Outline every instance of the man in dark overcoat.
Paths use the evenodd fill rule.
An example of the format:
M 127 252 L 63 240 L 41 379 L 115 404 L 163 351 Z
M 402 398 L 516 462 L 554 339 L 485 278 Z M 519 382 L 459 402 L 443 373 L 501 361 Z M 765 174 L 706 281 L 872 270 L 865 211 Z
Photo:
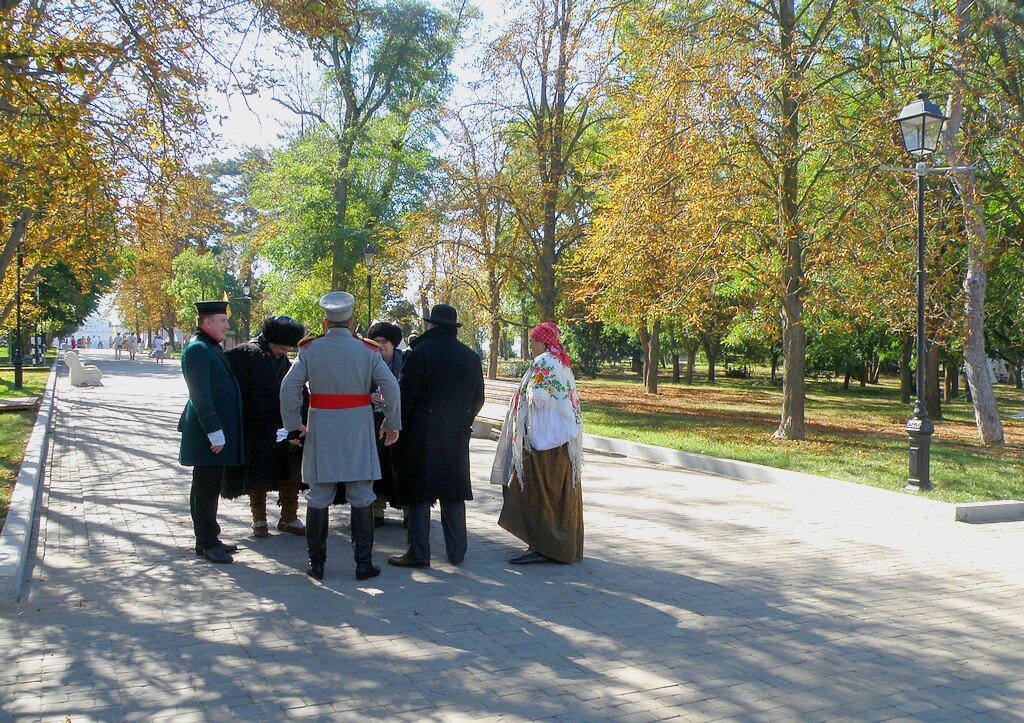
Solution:
M 428 329 L 419 337 L 405 359 L 400 378 L 403 432 L 397 453 L 398 481 L 402 501 L 409 503 L 408 551 L 403 555 L 390 558 L 388 563 L 399 567 L 429 567 L 430 506 L 440 500 L 441 519 L 448 559 L 452 564 L 459 565 L 466 554 L 467 542 L 465 501 L 473 499 L 470 474 L 469 445 L 473 421 L 485 401 L 481 357 L 457 339 L 457 311 L 449 305 L 438 303 L 424 320 Z
M 306 531 L 297 514 L 300 479 L 291 475 L 290 455 L 301 455 L 301 451 L 284 440 L 277 441 L 277 431 L 282 425 L 280 406 L 280 385 L 291 365 L 287 355 L 290 349 L 297 346 L 305 334 L 304 326 L 287 316 L 266 318 L 257 339 L 238 345 L 225 353 L 241 391 L 244 425 L 245 469 L 237 489 L 226 497 L 248 493 L 253 520 L 252 527 L 255 538 L 269 537 L 266 505 L 268 491 L 277 490 L 282 515 L 276 527 L 280 531 L 304 537 Z
M 385 512 L 389 503 L 396 508 L 400 508 L 399 495 L 393 456 L 393 447 L 385 446 L 378 433 L 384 421 L 383 397 L 377 388 L 372 395 L 374 410 L 375 433 L 378 437 L 377 448 L 381 471 L 381 478 L 374 483 L 374 492 L 378 499 L 373 503 L 374 519 L 374 527 L 382 527 L 385 523 Z M 372 324 L 367 331 L 366 337 L 377 343 L 381 357 L 397 380 L 401 372 L 406 352 L 398 348 L 401 343 L 403 335 L 400 326 L 389 322 L 383 321 Z
M 197 330 L 182 353 L 181 366 L 190 396 L 179 420 L 178 429 L 182 434 L 178 460 L 182 465 L 194 467 L 190 496 L 190 506 L 196 540 L 196 553 L 215 563 L 231 563 L 238 546 L 224 544 L 219 540 L 220 528 L 216 518 L 221 487 L 226 472 L 236 471 L 245 461 L 242 443 L 242 412 L 240 391 L 221 346 L 229 330 L 226 301 L 204 301 L 195 303 L 197 311 Z

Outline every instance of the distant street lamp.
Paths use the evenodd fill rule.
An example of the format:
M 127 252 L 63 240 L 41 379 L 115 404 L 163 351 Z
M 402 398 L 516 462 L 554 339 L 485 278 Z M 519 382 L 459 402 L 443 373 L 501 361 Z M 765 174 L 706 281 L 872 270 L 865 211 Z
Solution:
M 901 131 L 904 148 L 917 162 L 913 169 L 892 169 L 913 172 L 917 178 L 917 208 L 918 214 L 917 247 L 917 338 L 916 400 L 912 417 L 905 426 L 910 439 L 909 479 L 905 489 L 909 491 L 927 491 L 933 489 L 930 477 L 930 447 L 934 426 L 928 415 L 924 400 L 926 356 L 925 321 L 925 287 L 926 283 L 924 207 L 925 201 L 925 177 L 929 172 L 941 171 L 950 169 L 928 169 L 924 159 L 934 153 L 938 145 L 946 118 L 938 106 L 930 101 L 926 92 L 921 92 L 916 100 L 904 107 L 897 120 Z
M 371 308 L 372 306 L 372 273 L 371 271 L 378 249 L 371 244 L 367 244 L 364 250 L 364 264 L 367 270 L 367 277 L 366 281 L 367 289 L 367 332 L 371 324 L 372 318 Z
M 250 337 L 251 304 L 252 300 L 250 295 L 252 287 L 251 282 L 251 278 L 247 276 L 242 286 L 242 291 L 243 295 L 240 300 L 243 302 L 243 331 L 244 341 L 249 341 Z

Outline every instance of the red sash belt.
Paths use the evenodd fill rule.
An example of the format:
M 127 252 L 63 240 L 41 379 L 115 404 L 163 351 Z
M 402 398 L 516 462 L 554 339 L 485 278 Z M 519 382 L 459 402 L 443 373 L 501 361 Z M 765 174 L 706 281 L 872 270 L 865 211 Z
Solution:
M 336 394 L 310 394 L 310 408 L 336 410 L 358 408 L 371 405 L 371 398 L 369 394 L 354 395 Z

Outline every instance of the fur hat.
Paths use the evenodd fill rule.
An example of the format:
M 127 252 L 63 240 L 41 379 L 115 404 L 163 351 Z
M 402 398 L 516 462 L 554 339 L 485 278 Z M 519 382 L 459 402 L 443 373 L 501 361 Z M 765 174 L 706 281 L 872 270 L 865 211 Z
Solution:
M 268 317 L 263 323 L 261 333 L 268 342 L 283 346 L 296 347 L 305 334 L 303 326 L 293 319 L 287 316 Z
M 393 323 L 383 321 L 374 323 L 369 329 L 365 336 L 370 339 L 375 339 L 379 337 L 383 337 L 393 345 L 397 347 L 401 343 L 403 336 L 401 328 Z

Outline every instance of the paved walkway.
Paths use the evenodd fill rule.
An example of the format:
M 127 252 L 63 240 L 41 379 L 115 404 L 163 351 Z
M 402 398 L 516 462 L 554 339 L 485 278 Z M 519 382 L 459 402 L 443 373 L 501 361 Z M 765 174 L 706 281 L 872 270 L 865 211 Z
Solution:
M 448 565 L 435 520 L 435 568 L 416 572 L 388 567 L 370 583 L 355 582 L 345 514 L 333 512 L 327 576 L 321 587 L 304 576 L 304 542 L 293 537 L 250 538 L 243 502 L 223 503 L 224 539 L 242 544 L 233 566 L 213 566 L 194 557 L 187 508 L 188 471 L 176 465 L 174 426 L 185 397 L 178 364 L 118 361 L 91 353 L 106 374 L 103 388 L 77 389 L 60 380 L 58 410 L 31 580 L 22 603 L 0 608 L 0 718 L 23 720 L 248 720 L 289 718 L 423 720 L 627 719 L 748 720 L 1022 719 L 1024 715 L 1024 523 L 981 526 L 956 525 L 948 511 L 925 501 L 858 488 L 824 494 L 633 466 L 608 457 L 589 457 L 585 481 L 587 557 L 580 565 L 515 568 L 505 562 L 521 545 L 496 526 L 501 491 L 484 484 L 494 443 L 472 443 L 477 499 L 470 507 L 470 551 L 462 567 Z M 402 550 L 405 533 L 397 523 L 378 531 L 376 560 Z

